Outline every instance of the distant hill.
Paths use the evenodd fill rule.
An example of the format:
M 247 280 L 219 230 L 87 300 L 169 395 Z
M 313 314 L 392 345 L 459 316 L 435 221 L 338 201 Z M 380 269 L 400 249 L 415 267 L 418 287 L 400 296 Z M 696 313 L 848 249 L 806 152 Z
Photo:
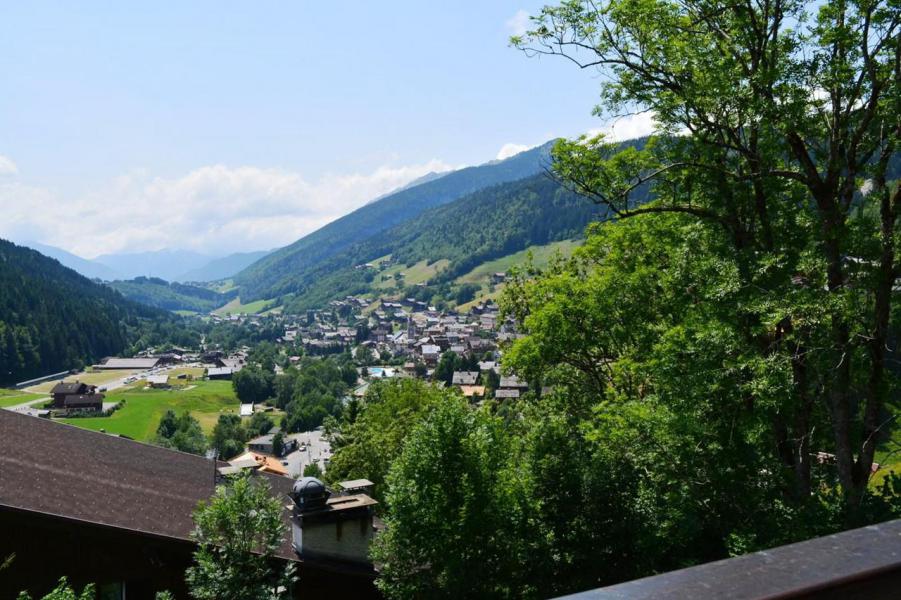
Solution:
M 131 279 L 142 276 L 163 278 L 168 281 L 176 280 L 182 274 L 192 270 L 201 268 L 208 264 L 214 257 L 187 250 L 162 250 L 145 252 L 110 254 L 98 256 L 93 262 L 98 263 L 112 269 L 119 274 L 118 279 Z
M 174 278 L 175 281 L 186 282 L 209 282 L 222 280 L 232 277 L 244 269 L 271 253 L 271 251 L 256 251 L 258 252 L 236 253 L 220 258 L 214 259 L 202 266 L 185 272 Z
M 91 279 L 99 279 L 107 281 L 123 277 L 122 275 L 113 269 L 105 265 L 81 257 L 56 247 L 36 242 L 25 242 L 22 245 L 33 249 L 48 257 L 53 258 L 60 262 L 62 265 L 74 270 L 80 274 Z
M 527 248 L 581 237 L 588 223 L 604 215 L 604 210 L 564 188 L 542 174 L 484 189 L 447 204 L 424 211 L 414 218 L 379 233 L 342 251 L 294 280 L 299 286 L 287 303 L 287 311 L 298 311 L 323 305 L 330 300 L 353 294 L 380 293 L 410 295 L 437 293 L 448 299 L 457 298 L 467 301 L 457 279 L 484 263 L 519 252 Z M 425 283 L 431 290 L 421 290 Z
M 244 302 L 295 293 L 306 285 L 311 273 L 326 261 L 352 246 L 413 218 L 431 208 L 452 202 L 469 194 L 497 184 L 518 180 L 541 172 L 549 162 L 550 142 L 542 146 L 519 154 L 506 160 L 485 165 L 465 168 L 392 194 L 366 205 L 260 260 L 234 277 L 241 290 L 241 297 Z
M 168 318 L 164 312 L 129 301 L 114 290 L 93 282 L 57 261 L 29 248 L 18 246 L 5 240 L 0 240 L 0 385 L 6 385 L 51 373 L 83 366 L 106 356 L 120 353 L 127 348 L 143 325 L 148 322 Z
M 139 277 L 132 280 L 111 282 L 106 284 L 120 293 L 127 299 L 150 306 L 170 311 L 188 311 L 204 313 L 210 312 L 226 304 L 237 295 L 237 290 L 224 294 L 208 289 L 174 282 L 170 283 L 158 278 Z

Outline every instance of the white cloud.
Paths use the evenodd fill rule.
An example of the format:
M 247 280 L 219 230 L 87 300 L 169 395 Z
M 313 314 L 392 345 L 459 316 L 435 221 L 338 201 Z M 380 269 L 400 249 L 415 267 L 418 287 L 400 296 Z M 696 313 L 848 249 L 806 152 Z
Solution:
M 0 176 L 12 176 L 18 174 L 18 169 L 15 163 L 9 158 L 0 154 Z
M 587 135 L 592 136 L 603 133 L 608 141 L 624 141 L 653 134 L 657 125 L 653 111 L 645 111 L 616 118 L 609 122 L 603 127 L 587 131 Z
M 534 145 L 527 145 L 511 143 L 506 143 L 501 147 L 496 156 L 496 160 L 503 160 L 535 147 Z
M 522 36 L 527 32 L 530 26 L 529 14 L 527 11 L 520 9 L 511 17 L 505 22 L 505 26 L 512 36 Z
M 272 248 L 290 243 L 371 200 L 430 172 L 449 170 L 450 166 L 439 160 L 432 160 L 421 164 L 397 167 L 383 166 L 370 173 L 356 174 L 328 174 L 311 182 L 291 171 L 248 166 L 234 167 L 215 165 L 202 167 L 176 178 L 151 177 L 145 172 L 138 171 L 120 176 L 102 188 L 76 198 L 65 197 L 47 190 L 12 183 L 0 184 L 0 205 L 4 210 L 4 218 L 0 224 L 0 237 L 34 240 L 61 247 L 85 257 L 91 257 L 104 253 L 180 248 L 215 254 Z

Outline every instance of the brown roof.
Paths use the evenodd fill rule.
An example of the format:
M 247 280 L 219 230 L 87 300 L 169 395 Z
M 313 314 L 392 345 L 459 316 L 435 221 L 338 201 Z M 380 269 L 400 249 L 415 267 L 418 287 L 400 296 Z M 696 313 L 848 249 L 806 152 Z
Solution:
M 209 459 L 5 410 L 0 411 L 0 505 L 159 536 L 188 540 L 193 527 L 192 513 L 199 501 L 208 499 L 214 492 L 214 468 Z M 293 484 L 293 479 L 270 475 L 259 475 L 266 478 L 275 495 L 284 501 Z M 290 546 L 290 528 L 287 528 L 286 541 L 279 554 L 286 558 L 297 559 Z M 285 511 L 286 525 L 290 515 Z
M 62 395 L 82 394 L 90 388 L 87 384 L 79 382 L 59 382 L 51 390 L 51 395 L 64 394 Z

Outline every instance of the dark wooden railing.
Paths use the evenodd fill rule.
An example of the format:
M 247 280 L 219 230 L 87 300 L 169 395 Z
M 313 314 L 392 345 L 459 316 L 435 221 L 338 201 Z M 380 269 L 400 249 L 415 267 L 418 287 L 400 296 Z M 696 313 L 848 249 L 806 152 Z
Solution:
M 620 600 L 656 599 L 673 600 L 720 599 L 742 600 L 815 598 L 820 599 L 864 599 L 868 600 L 901 599 L 901 519 L 880 524 L 706 564 L 567 596 L 567 600 Z

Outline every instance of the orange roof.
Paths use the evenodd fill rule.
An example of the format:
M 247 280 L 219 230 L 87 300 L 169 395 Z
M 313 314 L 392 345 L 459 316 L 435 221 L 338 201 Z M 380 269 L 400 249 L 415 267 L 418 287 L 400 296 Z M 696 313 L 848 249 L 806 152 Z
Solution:
M 234 462 L 245 459 L 251 458 L 257 462 L 259 471 L 285 476 L 287 475 L 287 471 L 278 459 L 267 455 L 251 451 L 247 451 L 229 462 Z
M 485 386 L 467 385 L 461 385 L 460 388 L 462 392 L 465 397 L 480 396 L 484 396 L 486 387 Z

